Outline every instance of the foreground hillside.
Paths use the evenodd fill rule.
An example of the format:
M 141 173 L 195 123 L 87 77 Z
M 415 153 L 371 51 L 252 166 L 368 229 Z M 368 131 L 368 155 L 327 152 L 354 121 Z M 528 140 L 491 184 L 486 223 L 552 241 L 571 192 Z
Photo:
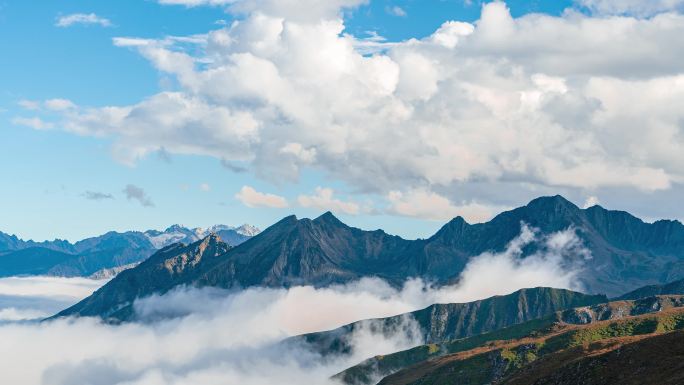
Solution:
M 386 356 L 376 357 L 336 376 L 348 384 L 375 383 L 374 376 L 395 372 L 380 380 L 379 384 L 389 385 L 428 384 L 548 384 L 584 384 L 623 383 L 619 372 L 612 373 L 609 368 L 628 365 L 617 356 L 623 347 L 635 342 L 648 340 L 662 334 L 684 329 L 684 299 L 680 296 L 646 298 L 638 301 L 621 301 L 559 312 L 553 316 L 528 322 L 490 333 L 445 343 L 428 345 Z M 664 376 L 665 382 L 652 382 L 648 375 L 641 373 L 631 382 L 640 384 L 663 383 L 676 383 L 676 376 Z M 672 355 L 666 349 L 655 357 L 641 360 L 645 366 L 656 365 L 659 357 L 669 358 L 679 357 L 681 353 Z M 644 349 L 644 355 L 654 343 L 644 342 L 642 347 L 630 348 L 634 352 Z M 584 380 L 572 382 L 579 372 Z M 683 337 L 679 334 L 670 338 L 681 341 Z
M 331 331 L 309 334 L 293 338 L 291 342 L 305 342 L 309 348 L 323 354 L 348 353 L 351 349 L 350 338 L 356 331 L 368 328 L 389 337 L 408 320 L 415 321 L 419 335 L 413 336 L 429 344 L 440 343 L 489 332 L 553 314 L 561 310 L 583 306 L 588 306 L 608 302 L 604 295 L 589 295 L 562 289 L 546 288 L 531 288 L 520 290 L 508 295 L 496 296 L 482 300 L 465 303 L 439 304 L 432 305 L 424 309 L 383 319 L 365 320 L 346 325 Z
M 664 385 L 677 385 L 684 384 L 684 330 L 681 330 L 681 325 L 677 325 L 678 330 L 670 333 L 612 339 L 584 351 L 569 351 L 566 356 L 559 354 L 555 357 L 539 360 L 502 383 L 509 385 L 524 385 L 528 384 L 543 385 L 649 385 L 653 384 Z

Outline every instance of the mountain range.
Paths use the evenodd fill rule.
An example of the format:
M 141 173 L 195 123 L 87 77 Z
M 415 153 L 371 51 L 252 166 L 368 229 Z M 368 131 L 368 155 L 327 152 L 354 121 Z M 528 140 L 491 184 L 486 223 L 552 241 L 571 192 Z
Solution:
M 115 269 L 141 262 L 158 250 L 171 244 L 179 242 L 193 243 L 213 233 L 219 234 L 225 242 L 231 245 L 238 245 L 258 233 L 259 229 L 249 225 L 234 227 L 222 225 L 213 226 L 206 229 L 198 228 L 191 229 L 178 225 L 173 225 L 163 231 L 149 230 L 144 232 L 130 231 L 121 233 L 117 232 L 109 232 L 103 235 L 86 239 L 73 243 L 63 240 L 39 242 L 21 240 L 17 237 L 0 232 L 0 277 L 23 275 L 90 276 L 104 269 Z
M 187 246 L 179 244 L 165 248 L 133 269 L 127 270 L 82 302 L 64 311 L 62 315 L 110 316 L 118 313 L 114 310 L 131 306 L 136 298 L 156 293 L 163 293 L 179 285 L 216 287 L 229 289 L 251 287 L 289 287 L 299 285 L 325 286 L 350 282 L 365 277 L 378 277 L 399 288 L 407 279 L 418 277 L 437 285 L 456 284 L 460 273 L 472 258 L 488 251 L 503 251 L 519 235 L 523 222 L 543 235 L 570 229 L 577 235 L 590 255 L 568 255 L 569 262 L 582 264 L 582 272 L 577 279 L 588 293 L 615 296 L 645 285 L 661 283 L 684 277 L 684 225 L 677 221 L 660 221 L 647 223 L 625 212 L 607 210 L 599 206 L 581 209 L 560 196 L 536 198 L 525 206 L 502 213 L 487 223 L 469 224 L 461 217 L 454 218 L 429 239 L 408 240 L 379 231 L 366 231 L 347 226 L 329 212 L 315 219 L 298 219 L 294 216 L 288 216 L 235 248 L 225 244 L 220 237 L 220 232 Z M 535 251 L 536 245 L 527 245 L 524 256 Z M 221 252 L 208 257 L 203 254 L 208 250 Z

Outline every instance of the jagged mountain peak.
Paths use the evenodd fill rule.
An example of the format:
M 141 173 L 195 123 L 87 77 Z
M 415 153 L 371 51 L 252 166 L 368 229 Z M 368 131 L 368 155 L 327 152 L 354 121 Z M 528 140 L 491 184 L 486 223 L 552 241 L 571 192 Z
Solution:
M 559 194 L 552 196 L 547 196 L 534 199 L 527 204 L 526 208 L 533 210 L 560 213 L 576 213 L 582 211 L 579 207 Z
M 206 237 L 201 240 L 201 244 L 204 245 L 214 245 L 220 242 L 222 243 L 223 242 L 220 236 L 215 232 L 210 232 Z
M 261 231 L 258 227 L 247 224 L 244 224 L 238 227 L 234 230 L 240 234 L 247 236 L 253 236 L 257 235 Z
M 184 225 L 180 224 L 173 224 L 171 225 L 164 230 L 167 231 L 185 230 L 186 228 Z
M 294 215 L 290 215 L 283 218 L 274 224 L 270 226 L 260 233 L 259 235 L 269 232 L 273 232 L 274 230 L 278 230 L 283 228 L 295 226 L 300 220 Z
M 464 229 L 470 225 L 463 217 L 457 216 L 451 220 L 439 229 L 430 239 L 435 239 L 453 236 L 462 233 Z
M 211 233 L 203 239 L 199 241 L 194 244 L 194 250 L 198 257 L 201 258 L 205 256 L 203 255 L 209 254 L 213 257 L 221 255 L 227 252 L 230 248 L 230 246 L 223 242 L 220 236 L 216 233 Z
M 347 228 L 348 226 L 341 221 L 340 221 L 332 212 L 328 211 L 313 220 L 314 223 L 318 224 L 322 224 L 336 227 Z

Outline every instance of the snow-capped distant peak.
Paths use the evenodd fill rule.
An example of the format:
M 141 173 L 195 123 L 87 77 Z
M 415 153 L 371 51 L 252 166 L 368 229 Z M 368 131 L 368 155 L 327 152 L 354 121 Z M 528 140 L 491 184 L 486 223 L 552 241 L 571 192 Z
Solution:
M 155 235 L 151 232 L 144 233 L 147 238 L 150 242 L 155 248 L 160 249 L 171 244 L 175 243 L 180 242 L 187 237 L 185 234 L 178 232 L 162 232 Z
M 259 228 L 246 224 L 238 227 L 223 225 L 216 225 L 206 228 L 199 227 L 191 229 L 185 227 L 181 225 L 175 224 L 163 231 L 151 230 L 144 232 L 145 235 L 155 248 L 160 249 L 169 245 L 180 242 L 188 244 L 204 238 L 212 233 L 217 233 L 223 231 L 233 231 L 238 234 L 247 237 L 252 237 L 260 232 Z
M 248 224 L 244 224 L 234 229 L 239 234 L 252 237 L 260 233 L 261 231 L 260 229 L 254 226 Z
M 186 231 L 188 230 L 186 227 L 181 224 L 174 224 L 170 226 L 163 232 L 171 232 L 182 231 Z

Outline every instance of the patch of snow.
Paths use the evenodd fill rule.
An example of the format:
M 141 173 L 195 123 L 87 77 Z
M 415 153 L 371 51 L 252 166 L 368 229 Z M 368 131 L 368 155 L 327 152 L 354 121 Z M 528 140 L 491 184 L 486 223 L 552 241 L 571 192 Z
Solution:
M 254 226 L 248 224 L 244 224 L 234 229 L 237 233 L 243 235 L 252 237 L 260 233 L 261 231 L 260 229 Z
M 159 233 L 159 235 L 152 235 L 148 233 L 144 233 L 150 242 L 155 248 L 160 249 L 171 244 L 179 242 L 187 237 L 185 234 L 177 232 L 168 233 L 164 232 L 165 233 Z

